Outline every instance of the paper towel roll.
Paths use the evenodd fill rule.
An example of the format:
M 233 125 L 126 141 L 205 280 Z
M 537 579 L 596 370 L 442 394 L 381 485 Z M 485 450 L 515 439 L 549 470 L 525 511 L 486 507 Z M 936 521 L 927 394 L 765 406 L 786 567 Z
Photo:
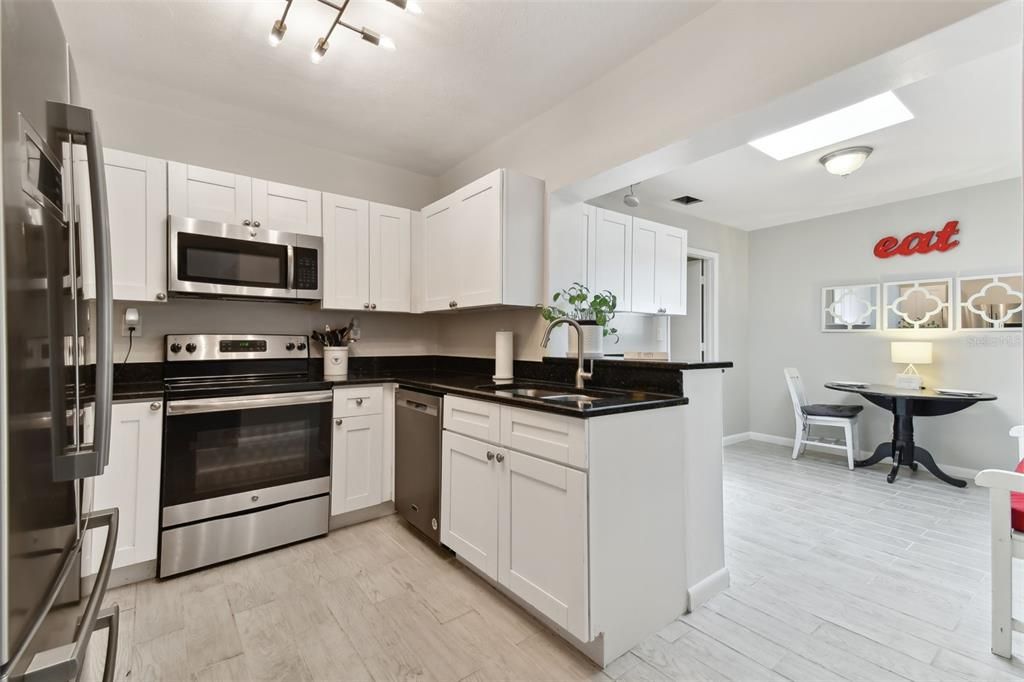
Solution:
M 513 331 L 497 331 L 495 335 L 495 371 L 494 380 L 511 380 L 513 377 Z

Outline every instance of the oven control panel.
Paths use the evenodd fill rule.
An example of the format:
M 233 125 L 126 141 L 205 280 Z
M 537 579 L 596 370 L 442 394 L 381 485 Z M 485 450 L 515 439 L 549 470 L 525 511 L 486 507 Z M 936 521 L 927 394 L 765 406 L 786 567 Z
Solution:
M 279 335 L 175 334 L 166 336 L 165 357 L 167 361 L 188 361 L 278 359 L 303 359 L 309 357 L 309 344 L 307 336 Z

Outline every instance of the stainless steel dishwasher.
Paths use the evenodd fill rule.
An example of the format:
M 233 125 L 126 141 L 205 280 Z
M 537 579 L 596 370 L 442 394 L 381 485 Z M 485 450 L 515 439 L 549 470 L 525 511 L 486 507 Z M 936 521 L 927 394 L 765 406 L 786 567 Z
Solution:
M 441 419 L 442 397 L 403 389 L 396 391 L 395 430 L 395 501 L 398 512 L 411 524 L 434 541 L 440 543 L 441 444 L 442 430 Z

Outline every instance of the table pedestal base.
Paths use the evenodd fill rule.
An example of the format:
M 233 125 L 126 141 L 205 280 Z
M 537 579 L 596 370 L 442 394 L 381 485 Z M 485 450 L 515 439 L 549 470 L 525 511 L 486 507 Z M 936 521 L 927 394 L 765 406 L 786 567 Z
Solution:
M 871 466 L 887 458 L 893 458 L 892 468 L 887 476 L 887 480 L 890 484 L 896 479 L 900 465 L 908 466 L 912 471 L 917 471 L 919 462 L 937 478 L 953 486 L 962 488 L 967 485 L 966 481 L 951 477 L 939 468 L 930 452 L 919 446 L 913 446 L 912 454 L 907 448 L 900 448 L 895 458 L 893 454 L 894 449 L 892 443 L 883 443 L 878 445 L 873 454 L 867 459 L 854 462 L 856 467 L 864 467 Z

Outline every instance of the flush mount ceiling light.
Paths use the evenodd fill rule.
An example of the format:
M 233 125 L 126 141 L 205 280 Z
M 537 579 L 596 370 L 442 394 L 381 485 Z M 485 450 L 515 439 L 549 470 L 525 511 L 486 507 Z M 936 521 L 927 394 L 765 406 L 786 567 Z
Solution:
M 857 146 L 834 151 L 824 155 L 818 160 L 828 172 L 834 175 L 846 176 L 860 168 L 873 151 L 873 147 L 863 146 Z
M 630 185 L 629 193 L 623 197 L 623 201 L 626 206 L 632 208 L 637 208 L 640 204 L 640 199 L 634 194 L 633 189 L 633 185 Z
M 366 27 L 358 27 L 342 21 L 342 16 L 348 7 L 350 0 L 346 0 L 339 5 L 327 0 L 316 0 L 321 4 L 328 6 L 337 11 L 335 18 L 325 35 L 317 40 L 309 57 L 314 64 L 320 63 L 325 56 L 329 47 L 328 40 L 336 27 L 340 26 L 360 35 L 363 40 L 381 48 L 391 51 L 396 49 L 394 41 L 390 38 L 382 35 Z M 268 37 L 268 42 L 274 48 L 281 43 L 287 30 L 285 22 L 293 0 L 286 0 L 286 4 L 281 18 L 275 21 Z M 414 0 L 386 0 L 392 5 L 416 15 L 422 14 L 422 7 Z
M 751 146 L 779 161 L 913 119 L 913 113 L 890 91 L 750 142 Z

